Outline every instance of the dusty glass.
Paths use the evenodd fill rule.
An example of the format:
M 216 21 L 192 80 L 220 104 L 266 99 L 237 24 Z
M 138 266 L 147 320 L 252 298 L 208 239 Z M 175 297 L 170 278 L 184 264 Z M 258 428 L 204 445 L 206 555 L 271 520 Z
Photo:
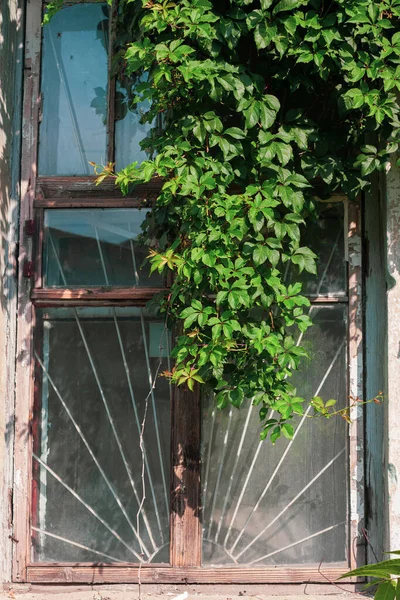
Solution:
M 42 97 L 42 115 L 39 134 L 39 175 L 88 175 L 94 173 L 89 161 L 105 165 L 106 157 L 107 88 L 108 68 L 108 8 L 106 4 L 87 3 L 66 7 L 59 11 L 43 29 L 43 51 L 41 93 Z
M 36 338 L 36 403 L 34 433 L 34 491 L 32 535 L 35 561 L 66 562 L 169 562 L 169 470 L 170 392 L 168 381 L 159 375 L 169 367 L 169 338 L 163 323 L 148 316 L 139 308 L 60 309 L 39 311 Z M 143 503 L 143 482 L 146 496 Z

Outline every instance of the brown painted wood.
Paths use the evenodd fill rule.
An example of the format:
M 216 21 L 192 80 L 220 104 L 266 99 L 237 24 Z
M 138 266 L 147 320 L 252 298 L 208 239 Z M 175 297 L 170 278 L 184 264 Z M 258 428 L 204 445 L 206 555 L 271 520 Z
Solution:
M 182 583 L 198 584 L 211 583 L 215 584 L 256 583 L 326 583 L 333 581 L 349 569 L 345 564 L 335 566 L 320 566 L 316 565 L 304 566 L 293 565 L 289 567 L 271 566 L 262 568 L 234 567 L 193 567 L 177 568 L 165 566 L 159 566 L 143 565 L 140 569 L 140 577 L 141 583 Z M 108 583 L 137 583 L 139 576 L 139 567 L 130 565 L 104 565 L 98 563 L 94 566 L 88 565 L 58 565 L 53 563 L 49 564 L 32 565 L 28 566 L 28 580 L 33 583 L 89 583 L 93 584 Z M 347 578 L 346 583 L 356 582 L 356 578 Z
M 97 176 L 83 176 L 71 177 L 63 176 L 37 177 L 36 194 L 36 201 L 45 199 L 70 198 L 123 198 L 121 191 L 115 184 L 115 180 L 111 178 L 104 181 L 100 184 L 96 185 Z M 157 197 L 163 184 L 163 179 L 156 178 L 148 183 L 137 185 L 132 192 L 126 197 L 142 199 L 145 197 Z
M 170 562 L 173 567 L 188 567 L 201 565 L 201 548 L 202 544 L 201 515 L 200 459 L 201 425 L 200 392 L 198 384 L 192 392 L 182 387 L 173 387 L 172 412 L 172 425 L 171 448 L 172 460 L 171 467 L 171 506 L 170 523 L 171 537 Z
M 102 287 L 90 287 L 86 288 L 73 289 L 55 288 L 44 288 L 32 290 L 31 295 L 32 302 L 37 306 L 43 307 L 56 306 L 95 306 L 122 305 L 120 304 L 128 305 L 143 306 L 158 293 L 165 291 L 163 288 L 134 288 Z
M 85 197 L 83 198 L 40 198 L 34 200 L 34 209 L 40 209 L 87 208 L 145 208 L 153 205 L 153 199 L 149 198 L 95 197 Z

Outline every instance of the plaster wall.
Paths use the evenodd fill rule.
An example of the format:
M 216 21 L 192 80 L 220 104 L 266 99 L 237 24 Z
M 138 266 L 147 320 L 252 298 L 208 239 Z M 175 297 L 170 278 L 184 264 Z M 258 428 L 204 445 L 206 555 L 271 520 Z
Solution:
M 387 284 L 388 288 L 387 297 L 387 334 L 388 380 L 387 391 L 388 395 L 387 410 L 387 450 L 386 454 L 387 462 L 382 464 L 387 474 L 387 502 L 383 497 L 381 501 L 386 511 L 386 529 L 385 550 L 400 550 L 400 169 L 393 164 L 387 176 L 386 182 L 387 220 Z M 377 349 L 377 358 L 379 355 L 379 349 Z
M 11 576 L 12 532 L 12 490 L 14 410 L 14 378 L 16 319 L 16 275 L 15 256 L 18 220 L 18 189 L 20 153 L 20 122 L 22 67 L 22 12 L 17 0 L 2 0 L 0 14 L 0 550 L 0 581 L 9 581 Z

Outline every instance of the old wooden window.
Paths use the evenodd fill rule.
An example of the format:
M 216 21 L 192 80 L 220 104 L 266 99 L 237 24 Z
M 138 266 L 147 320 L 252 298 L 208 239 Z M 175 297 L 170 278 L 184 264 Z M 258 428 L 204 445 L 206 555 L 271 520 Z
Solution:
M 200 400 L 199 393 L 170 389 L 159 373 L 169 367 L 170 334 L 162 321 L 144 307 L 148 300 L 165 289 L 165 282 L 141 267 L 146 252 L 137 242 L 141 221 L 151 215 L 151 205 L 160 184 L 152 182 L 123 199 L 111 181 L 95 187 L 88 162 L 116 162 L 118 167 L 143 158 L 138 143 L 148 132 L 133 111 L 126 110 L 127 92 L 110 77 L 110 59 L 113 42 L 113 20 L 105 3 L 71 3 L 41 32 L 42 0 L 32 0 L 28 5 L 27 21 L 21 221 L 15 482 L 15 581 L 62 582 L 143 582 L 235 582 L 326 581 L 317 568 L 322 559 L 322 572 L 332 578 L 362 560 L 362 411 L 354 410 L 352 423 L 301 418 L 294 441 L 280 441 L 275 447 L 258 441 L 258 409 L 249 404 L 241 410 L 216 411 L 211 397 Z M 320 220 L 309 233 L 319 258 L 317 279 L 304 278 L 304 289 L 309 297 L 315 325 L 305 339 L 314 359 L 297 376 L 299 392 L 307 397 L 319 394 L 336 398 L 343 407 L 350 395 L 361 396 L 360 241 L 358 207 L 340 196 L 322 205 Z

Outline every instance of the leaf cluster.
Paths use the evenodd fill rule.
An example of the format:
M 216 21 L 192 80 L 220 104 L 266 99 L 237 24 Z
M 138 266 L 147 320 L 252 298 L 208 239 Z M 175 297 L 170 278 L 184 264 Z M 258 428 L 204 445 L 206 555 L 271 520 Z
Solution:
M 150 123 L 162 116 L 163 130 L 142 142 L 151 157 L 139 165 L 134 163 L 117 174 L 116 182 L 124 192 L 155 177 L 163 178 L 163 187 L 150 217 L 144 223 L 144 237 L 150 246 L 151 270 L 172 272 L 173 282 L 160 307 L 179 328 L 173 355 L 176 363 L 171 374 L 173 382 L 193 389 L 196 383 L 206 383 L 215 393 L 218 406 L 230 404 L 239 407 L 247 396 L 260 406 L 262 437 L 270 436 L 273 442 L 282 434 L 291 439 L 293 434 L 292 415 L 303 413 L 304 400 L 298 396 L 289 379 L 307 353 L 294 339 L 311 325 L 307 299 L 301 294 L 301 284 L 287 281 L 288 265 L 314 274 L 316 256 L 301 240 L 316 196 L 327 197 L 339 191 L 354 199 L 367 185 L 370 173 L 386 168 L 391 154 L 397 150 L 400 129 L 396 91 L 400 89 L 400 0 L 335 0 L 327 4 L 324 0 L 146 0 L 134 3 L 119 4 L 124 32 L 128 31 L 127 14 L 136 24 L 135 35 L 126 47 L 121 68 L 124 76 L 136 81 L 134 102 L 151 106 L 142 119 Z M 313 398 L 314 408 L 329 414 L 329 404 Z M 364 143 L 366 138 L 375 140 L 373 145 Z
M 141 116 L 142 122 L 163 124 L 141 143 L 150 158 L 141 164 L 133 163 L 116 175 L 116 182 L 126 194 L 137 184 L 161 177 L 164 183 L 155 206 L 145 220 L 143 238 L 150 248 L 151 271 L 173 274 L 172 286 L 161 300 L 161 309 L 177 328 L 172 382 L 194 389 L 195 384 L 206 384 L 214 391 L 219 408 L 231 404 L 239 408 L 247 396 L 260 407 L 261 437 L 275 442 L 280 436 L 293 437 L 292 416 L 304 413 L 304 404 L 289 379 L 307 353 L 297 341 L 312 323 L 308 315 L 309 300 L 302 295 L 301 284 L 286 279 L 289 271 L 316 273 L 316 256 L 302 241 L 308 220 L 316 208 L 315 197 L 328 198 L 336 191 L 355 199 L 366 186 L 371 173 L 388 168 L 391 155 L 397 150 L 400 137 L 399 107 L 395 96 L 400 89 L 400 0 L 119 0 L 119 46 L 116 68 L 125 86 L 133 90 L 132 104 L 151 107 Z M 334 401 L 315 397 L 310 402 L 315 412 L 327 417 L 340 413 L 347 421 L 349 412 L 334 411 Z M 48 4 L 48 19 L 60 6 L 60 0 Z M 100 179 L 113 175 L 110 164 L 99 175 Z

